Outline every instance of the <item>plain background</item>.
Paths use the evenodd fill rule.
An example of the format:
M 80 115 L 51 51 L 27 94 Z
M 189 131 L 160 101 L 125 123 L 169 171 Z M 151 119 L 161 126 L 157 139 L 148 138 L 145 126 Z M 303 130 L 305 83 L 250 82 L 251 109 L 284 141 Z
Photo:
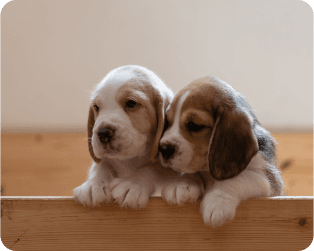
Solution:
M 32 132 L 49 131 L 53 132 L 74 131 L 85 131 L 89 104 L 90 92 L 101 79 L 111 70 L 122 65 L 133 64 L 144 66 L 155 72 L 175 92 L 195 78 L 210 75 L 217 77 L 229 83 L 244 95 L 255 111 L 260 122 L 268 129 L 291 130 L 312 130 L 313 120 L 313 11 L 307 3 L 296 0 L 164 0 L 89 0 L 16 0 L 6 4 L 1 13 L 1 104 L 2 132 Z
M 228 82 L 244 95 L 255 110 L 259 120 L 267 129 L 290 130 L 312 130 L 313 116 L 313 11 L 309 5 L 298 0 L 103 0 L 15 0 L 6 4 L 1 13 L 1 114 L 2 132 L 85 132 L 89 105 L 89 93 L 102 78 L 111 70 L 122 65 L 131 64 L 142 65 L 156 72 L 174 92 L 197 77 L 212 75 Z M 72 190 L 86 180 L 87 169 L 91 162 L 85 138 L 81 135 L 53 135 L 25 135 L 25 137 L 6 135 L 2 137 L 1 189 L 2 195 L 15 196 L 49 196 L 72 195 Z M 313 195 L 313 153 L 312 135 L 291 135 L 279 149 L 280 164 L 285 163 L 294 166 L 284 173 L 287 195 Z

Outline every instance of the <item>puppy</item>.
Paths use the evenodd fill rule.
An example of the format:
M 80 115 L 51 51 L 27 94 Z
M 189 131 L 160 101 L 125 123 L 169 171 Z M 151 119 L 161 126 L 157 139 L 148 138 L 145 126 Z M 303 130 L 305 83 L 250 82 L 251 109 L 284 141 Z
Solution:
M 159 194 L 161 189 L 168 181 L 173 182 L 176 178 L 175 172 L 162 168 L 158 156 L 159 141 L 164 127 L 164 112 L 173 96 L 172 92 L 155 74 L 144 67 L 130 65 L 117 68 L 110 72 L 98 85 L 93 95 L 88 118 L 88 142 L 89 152 L 94 162 L 90 168 L 87 181 L 74 190 L 74 197 L 76 201 L 89 206 L 95 206 L 101 203 L 110 203 L 114 198 L 122 207 L 141 208 L 146 205 L 151 195 L 155 193 Z M 193 186 L 197 193 L 201 192 L 197 183 L 190 183 L 192 190 Z
M 269 132 L 261 126 L 250 107 L 242 95 L 236 91 L 228 84 L 218 79 L 211 77 L 195 79 L 176 94 L 166 113 L 166 129 L 160 141 L 160 158 L 163 166 L 171 168 L 178 172 L 182 172 L 201 177 L 205 185 L 205 194 L 202 200 L 200 208 L 205 224 L 217 227 L 235 218 L 236 209 L 240 202 L 255 197 L 284 195 L 284 184 L 280 172 L 277 167 L 275 150 L 276 142 Z M 168 185 L 164 190 L 164 196 L 167 201 L 172 200 L 171 192 L 176 189 L 176 185 Z

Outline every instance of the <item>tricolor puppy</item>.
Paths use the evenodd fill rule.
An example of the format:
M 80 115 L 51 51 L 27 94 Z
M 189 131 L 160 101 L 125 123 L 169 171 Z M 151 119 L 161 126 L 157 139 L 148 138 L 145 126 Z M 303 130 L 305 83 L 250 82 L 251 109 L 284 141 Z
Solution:
M 163 168 L 158 157 L 159 142 L 164 126 L 164 112 L 173 96 L 172 92 L 154 73 L 143 67 L 130 65 L 118 68 L 110 72 L 98 85 L 92 97 L 88 120 L 88 145 L 90 154 L 94 161 L 90 169 L 87 181 L 73 191 L 75 200 L 85 205 L 94 206 L 100 203 L 108 203 L 115 199 L 123 207 L 140 208 L 146 205 L 151 195 L 161 189 L 163 185 L 176 176 L 172 170 Z M 198 190 L 199 185 L 190 183 Z
M 206 224 L 215 227 L 233 219 L 236 213 L 236 209 L 240 202 L 254 197 L 273 196 L 283 195 L 284 184 L 276 163 L 275 147 L 276 143 L 270 133 L 261 126 L 250 107 L 242 95 L 236 91 L 228 84 L 218 79 L 210 77 L 195 79 L 176 94 L 166 113 L 166 129 L 160 141 L 160 156 L 163 166 L 169 167 L 178 172 L 182 172 L 201 177 L 205 184 L 205 194 L 201 203 L 201 212 Z M 166 186 L 163 190 L 163 197 L 169 202 L 175 203 L 176 199 L 172 194 L 178 184 Z

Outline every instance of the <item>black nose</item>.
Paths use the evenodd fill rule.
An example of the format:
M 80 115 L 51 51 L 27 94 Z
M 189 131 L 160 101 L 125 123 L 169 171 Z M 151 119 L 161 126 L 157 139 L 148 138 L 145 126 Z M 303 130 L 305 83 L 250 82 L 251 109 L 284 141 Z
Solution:
M 107 127 L 103 127 L 105 128 L 101 128 L 98 133 L 99 140 L 103 143 L 109 143 L 112 138 L 114 134 L 114 129 Z
M 161 144 L 159 149 L 164 159 L 169 160 L 174 153 L 175 153 L 176 147 L 175 145 L 168 143 L 163 143 L 165 144 Z

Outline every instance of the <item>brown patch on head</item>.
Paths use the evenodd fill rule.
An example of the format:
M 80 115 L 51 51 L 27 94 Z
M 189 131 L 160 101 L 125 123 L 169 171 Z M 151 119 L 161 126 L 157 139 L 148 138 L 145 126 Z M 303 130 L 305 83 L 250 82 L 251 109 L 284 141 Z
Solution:
M 245 112 L 236 109 L 230 110 L 224 109 L 216 116 L 220 116 L 220 120 L 217 126 L 216 132 L 213 136 L 213 140 L 208 155 L 208 160 L 209 168 L 213 177 L 218 180 L 221 180 L 231 178 L 237 175 L 245 169 L 258 151 L 258 147 L 257 140 L 253 133 L 252 124 Z
M 193 157 L 189 164 L 192 169 L 199 171 L 209 169 L 213 177 L 218 180 L 228 179 L 235 176 L 244 170 L 258 150 L 257 141 L 252 128 L 252 120 L 250 116 L 237 100 L 241 96 L 231 86 L 226 83 L 215 78 L 211 78 L 207 77 L 194 80 L 182 89 L 175 98 L 176 102 L 180 98 L 180 94 L 185 93 L 188 89 L 190 92 L 183 104 L 180 114 L 180 134 L 190 143 L 193 150 Z M 211 145 L 209 150 L 209 143 L 211 140 Z M 215 127 L 215 132 L 212 136 L 212 134 Z
M 95 122 L 95 116 L 94 111 L 93 104 L 90 106 L 88 119 L 87 132 L 88 135 L 87 136 L 88 146 L 89 152 L 93 160 L 97 163 L 98 163 L 102 160 L 96 157 L 93 150 L 92 143 L 93 130 Z
M 137 72 L 139 76 L 129 81 L 118 89 L 116 97 L 117 102 L 124 108 L 130 119 L 134 128 L 142 134 L 146 134 L 148 138 L 147 145 L 147 149 L 151 149 L 151 159 L 154 160 L 158 155 L 158 148 L 164 125 L 164 114 L 165 108 L 170 104 L 170 97 L 162 93 L 158 88 L 157 83 L 152 84 L 152 80 L 143 72 Z M 137 106 L 133 108 L 128 108 L 127 103 L 130 99 L 137 103 Z

